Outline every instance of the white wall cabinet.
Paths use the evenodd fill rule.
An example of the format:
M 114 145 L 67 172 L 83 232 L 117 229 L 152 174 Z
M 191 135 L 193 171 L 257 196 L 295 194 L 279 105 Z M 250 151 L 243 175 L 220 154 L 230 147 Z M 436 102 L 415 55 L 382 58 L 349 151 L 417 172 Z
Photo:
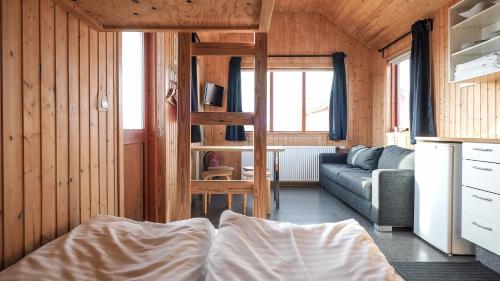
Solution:
M 500 1 L 490 0 L 463 0 L 450 8 L 449 13 L 449 78 L 450 82 L 456 82 L 465 81 L 484 76 L 500 72 L 500 69 L 483 68 L 479 67 L 466 73 L 459 72 L 458 77 L 455 73 L 456 66 L 471 61 L 500 50 L 500 36 L 490 37 L 496 31 L 500 31 Z M 476 14 L 468 18 L 460 16 L 460 13 L 466 12 L 475 7 L 479 3 L 484 3 L 482 9 Z M 481 40 L 490 39 L 481 43 L 465 48 L 462 47 L 464 43 Z

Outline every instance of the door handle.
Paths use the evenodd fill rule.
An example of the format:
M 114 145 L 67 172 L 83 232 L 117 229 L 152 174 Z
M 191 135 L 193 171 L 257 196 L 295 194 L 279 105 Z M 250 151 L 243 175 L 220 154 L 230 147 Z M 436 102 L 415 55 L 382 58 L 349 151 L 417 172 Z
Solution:
M 491 149 L 475 148 L 473 148 L 473 150 L 483 152 L 493 152 L 493 150 Z
M 486 201 L 490 202 L 494 200 L 493 199 L 479 196 L 475 194 L 471 195 L 475 198 Z
M 473 223 L 472 221 L 472 225 L 473 225 L 480 228 L 490 231 L 492 231 L 492 228 L 491 227 L 487 227 L 480 224 L 474 221 Z
M 483 171 L 487 171 L 489 172 L 494 171 L 490 168 L 486 168 L 475 166 L 472 167 L 472 168 Z

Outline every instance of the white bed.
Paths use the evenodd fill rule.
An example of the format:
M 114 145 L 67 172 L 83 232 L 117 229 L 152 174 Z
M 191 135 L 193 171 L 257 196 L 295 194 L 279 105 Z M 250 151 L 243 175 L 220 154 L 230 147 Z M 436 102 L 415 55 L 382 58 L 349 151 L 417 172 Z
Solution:
M 121 218 L 106 216 L 97 217 L 77 227 L 68 234 L 44 246 L 9 268 L 0 273 L 0 280 L 169 280 L 184 281 L 205 280 L 209 281 L 250 280 L 402 280 L 395 272 L 379 249 L 365 230 L 354 219 L 337 223 L 302 226 L 252 218 L 227 211 L 221 215 L 219 230 L 215 229 L 208 220 L 199 218 L 166 224 L 137 222 Z

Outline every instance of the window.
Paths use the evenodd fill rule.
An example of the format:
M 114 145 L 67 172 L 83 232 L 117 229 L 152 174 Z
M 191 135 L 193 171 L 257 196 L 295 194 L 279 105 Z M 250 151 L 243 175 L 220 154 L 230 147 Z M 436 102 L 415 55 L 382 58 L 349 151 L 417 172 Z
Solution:
M 305 93 L 306 109 L 305 121 L 306 131 L 329 131 L 329 113 L 330 95 L 333 77 L 333 71 L 311 71 L 305 73 L 306 89 Z
M 268 106 L 267 110 L 268 114 L 268 131 L 287 132 L 322 131 L 328 131 L 329 121 L 329 104 L 331 87 L 333 76 L 333 70 L 273 70 L 268 73 Z M 243 112 L 253 112 L 254 106 L 254 71 L 242 71 L 242 86 Z M 252 130 L 247 125 L 246 130 Z
M 137 32 L 123 32 L 121 48 L 122 50 L 121 59 L 122 77 L 121 81 L 122 85 L 123 119 L 123 129 L 144 129 L 144 62 L 143 39 L 143 33 Z
M 243 70 L 241 74 L 242 98 L 242 108 L 243 112 L 254 112 L 254 86 L 255 76 L 254 71 L 249 71 Z M 267 127 L 270 128 L 270 97 L 269 93 L 270 83 L 270 74 L 268 71 L 267 78 L 267 93 L 268 91 L 267 100 Z M 253 125 L 245 125 L 245 131 L 253 131 Z
M 396 131 L 404 131 L 410 128 L 410 54 L 408 53 L 392 61 L 390 65 L 391 89 L 391 120 L 390 129 Z

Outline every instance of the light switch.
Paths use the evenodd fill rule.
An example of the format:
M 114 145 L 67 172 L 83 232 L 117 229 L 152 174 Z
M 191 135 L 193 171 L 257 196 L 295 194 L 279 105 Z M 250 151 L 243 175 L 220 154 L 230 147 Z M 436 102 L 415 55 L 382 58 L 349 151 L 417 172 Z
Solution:
M 108 97 L 104 95 L 99 95 L 98 111 L 108 111 L 108 110 L 110 106 L 108 101 Z

